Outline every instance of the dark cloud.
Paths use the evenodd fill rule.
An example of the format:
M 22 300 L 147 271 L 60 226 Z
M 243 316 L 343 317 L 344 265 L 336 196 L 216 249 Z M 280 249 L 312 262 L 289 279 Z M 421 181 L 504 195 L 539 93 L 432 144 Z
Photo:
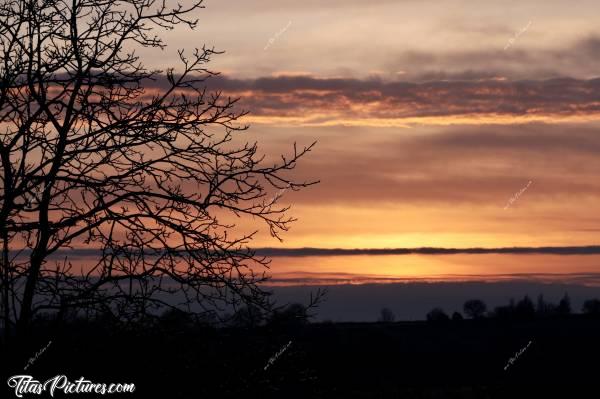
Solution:
M 300 2 L 293 0 L 254 0 L 250 2 L 246 0 L 232 0 L 225 2 L 214 0 L 205 0 L 206 7 L 217 8 L 220 12 L 233 11 L 249 7 L 254 13 L 265 12 L 298 11 L 304 11 L 311 8 L 320 10 L 331 9 L 345 9 L 357 6 L 365 6 L 365 2 L 361 0 L 328 0 L 326 3 L 321 0 L 307 0 Z M 418 0 L 379 0 L 368 3 L 369 8 L 401 3 L 411 4 L 420 2 Z
M 574 77 L 587 79 L 599 76 L 597 63 L 600 59 L 600 37 L 591 34 L 564 47 L 535 48 L 529 47 L 517 38 L 512 45 L 505 49 L 509 39 L 498 48 L 491 46 L 474 50 L 462 50 L 429 52 L 424 50 L 406 50 L 389 57 L 383 64 L 383 69 L 391 71 L 401 70 L 406 71 L 405 78 L 415 81 L 481 79 L 493 77 L 502 77 L 515 80 L 532 79 L 550 79 L 564 77 Z
M 476 254 L 534 254 L 557 255 L 589 255 L 600 254 L 600 245 L 584 246 L 509 247 L 495 248 L 436 248 L 432 247 L 412 248 L 376 248 L 372 249 L 366 248 L 347 249 L 337 248 L 255 248 L 257 255 L 271 257 L 312 257 L 335 256 L 380 255 L 408 255 L 412 254 L 433 255 Z M 63 259 L 67 256 L 72 259 L 98 259 L 103 252 L 98 249 L 75 248 L 59 250 L 51 255 L 50 259 Z M 30 255 L 30 250 L 24 250 L 19 256 L 26 256 Z M 344 278 L 351 278 L 356 276 L 350 275 Z M 336 276 L 341 274 L 335 272 Z
M 210 90 L 221 90 L 225 95 L 240 96 L 242 100 L 239 105 L 251 111 L 252 115 L 276 117 L 287 116 L 308 117 L 312 114 L 319 114 L 322 121 L 333 121 L 344 119 L 393 119 L 473 115 L 528 116 L 571 116 L 597 114 L 600 110 L 600 79 L 575 79 L 562 77 L 542 80 L 510 80 L 502 78 L 493 69 L 477 68 L 477 59 L 491 59 L 488 53 L 475 54 L 452 55 L 461 59 L 461 63 L 472 59 L 473 69 L 448 73 L 444 68 L 421 72 L 419 78 L 426 81 L 410 81 L 410 77 L 403 77 L 403 81 L 381 79 L 319 78 L 311 76 L 291 76 L 265 77 L 254 79 L 238 79 L 222 76 L 211 77 L 206 83 Z M 600 39 L 590 38 L 580 46 L 589 57 L 599 56 Z M 166 87 L 165 79 L 160 77 L 155 81 L 145 83 L 149 94 Z M 411 53 L 410 58 L 416 58 L 416 62 L 434 66 L 430 59 L 433 55 Z M 549 64 L 531 60 L 530 65 L 545 65 Z
M 338 118 L 408 118 L 492 114 L 503 116 L 567 116 L 593 114 L 600 111 L 600 79 L 582 80 L 564 78 L 539 81 L 469 80 L 457 81 L 446 81 L 440 80 L 421 83 L 399 82 L 389 82 L 381 80 L 321 79 L 305 76 L 263 78 L 252 80 L 237 80 L 220 77 L 209 82 L 211 88 L 242 96 L 242 105 L 251 110 L 254 116 L 307 116 L 307 111 L 330 114 L 329 119 L 334 121 Z
M 495 248 L 397 248 L 375 249 L 357 249 L 303 248 L 263 248 L 256 250 L 259 254 L 271 257 L 279 256 L 292 257 L 321 256 L 339 256 L 362 255 L 405 255 L 412 254 L 435 255 L 464 254 L 530 254 L 563 255 L 583 255 L 600 254 L 600 246 L 582 246 L 572 247 L 517 247 Z

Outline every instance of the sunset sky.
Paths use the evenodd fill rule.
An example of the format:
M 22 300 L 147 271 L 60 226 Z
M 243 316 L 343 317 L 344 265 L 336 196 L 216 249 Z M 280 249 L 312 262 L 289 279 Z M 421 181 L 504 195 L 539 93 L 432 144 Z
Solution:
M 242 106 L 251 112 L 246 121 L 253 127 L 246 133 L 248 140 L 258 140 L 265 154 L 290 153 L 294 141 L 303 146 L 318 140 L 318 144 L 294 172 L 297 179 L 318 179 L 322 183 L 298 193 L 283 193 L 282 203 L 292 205 L 292 214 L 299 219 L 280 243 L 264 233 L 253 244 L 258 247 L 380 248 L 439 247 L 575 246 L 597 244 L 600 231 L 600 189 L 597 177 L 600 170 L 600 80 L 596 71 L 600 55 L 600 29 L 594 16 L 598 10 L 598 1 L 578 1 L 577 5 L 555 0 L 486 2 L 456 1 L 437 2 L 409 0 L 364 2 L 352 0 L 308 1 L 277 0 L 229 1 L 206 0 L 197 31 L 180 29 L 167 33 L 167 51 L 143 54 L 148 65 L 163 68 L 174 64 L 178 48 L 212 46 L 227 53 L 215 57 L 210 67 L 224 74 L 210 84 L 242 99 Z

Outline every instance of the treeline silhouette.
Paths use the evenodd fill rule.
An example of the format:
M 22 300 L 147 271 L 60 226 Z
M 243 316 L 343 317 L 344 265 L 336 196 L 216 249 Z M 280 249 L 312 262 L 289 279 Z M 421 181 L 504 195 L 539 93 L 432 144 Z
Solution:
M 466 318 L 473 319 L 524 320 L 551 318 L 559 318 L 574 314 L 569 295 L 565 294 L 557 304 L 545 300 L 541 293 L 537 299 L 536 303 L 527 295 L 517 302 L 512 297 L 507 305 L 497 306 L 493 310 L 489 310 L 485 302 L 479 299 L 470 299 L 465 302 L 463 306 L 462 313 L 456 310 L 450 315 L 441 307 L 435 307 L 426 314 L 426 320 L 431 322 L 448 321 L 460 321 Z M 595 298 L 586 300 L 583 304 L 581 312 L 589 317 L 600 317 L 600 299 Z M 385 307 L 380 310 L 378 322 L 393 322 L 397 319 L 391 308 Z
M 67 329 L 104 326 L 116 332 L 150 329 L 156 329 L 164 332 L 168 332 L 203 329 L 228 328 L 248 329 L 261 327 L 276 328 L 300 327 L 309 323 L 315 315 L 311 311 L 314 306 L 298 303 L 290 303 L 266 311 L 260 307 L 252 305 L 244 306 L 232 312 L 219 315 L 215 314 L 197 315 L 175 308 L 170 308 L 151 317 L 125 323 L 110 313 L 89 316 L 81 312 L 71 312 L 62 316 L 59 321 L 54 314 L 48 313 L 39 314 L 33 319 L 33 324 L 38 330 L 48 331 L 63 330 Z
M 506 305 L 496 307 L 489 312 L 487 306 L 482 300 L 476 299 L 471 299 L 466 301 L 463 306 L 463 311 L 464 315 L 470 319 L 484 319 L 482 318 L 505 320 L 528 320 L 550 318 L 559 318 L 568 316 L 573 314 L 570 297 L 566 293 L 557 304 L 545 300 L 540 293 L 535 304 L 529 296 L 525 295 L 522 299 L 517 302 L 513 299 Z M 427 321 L 433 322 L 446 321 L 450 320 L 457 321 L 464 319 L 463 314 L 455 310 L 450 317 L 441 307 L 436 307 L 427 313 L 426 317 Z M 585 315 L 592 317 L 600 317 L 600 300 L 595 298 L 586 300 L 583 305 L 581 311 Z

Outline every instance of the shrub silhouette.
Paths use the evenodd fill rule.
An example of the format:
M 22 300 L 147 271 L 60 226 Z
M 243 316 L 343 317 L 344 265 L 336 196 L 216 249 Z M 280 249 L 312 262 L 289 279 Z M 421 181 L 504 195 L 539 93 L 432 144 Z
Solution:
M 487 309 L 486 304 L 482 301 L 477 299 L 473 299 L 465 302 L 463 306 L 464 313 L 469 317 L 473 319 L 482 318 L 485 313 Z
M 218 319 L 216 315 L 212 314 L 195 315 L 177 308 L 171 308 L 164 311 L 157 320 L 158 323 L 153 325 L 165 332 L 174 333 L 180 333 L 185 330 L 189 331 L 214 327 L 214 326 L 218 325 Z
M 395 320 L 395 316 L 391 309 L 390 309 L 386 307 L 382 308 L 380 312 L 380 316 L 378 321 L 383 322 L 394 322 Z
M 231 321 L 231 325 L 235 327 L 252 328 L 262 325 L 264 322 L 264 315 L 260 308 L 254 305 L 249 305 L 241 308 L 234 314 Z
M 299 303 L 295 303 L 289 305 L 281 310 L 275 310 L 272 314 L 269 320 L 269 324 L 273 326 L 282 327 L 295 327 L 308 324 L 308 316 L 306 307 Z
M 173 308 L 165 311 L 161 314 L 160 319 L 160 324 L 165 327 L 176 329 L 182 329 L 189 328 L 193 323 L 192 316 L 188 313 L 175 308 Z
M 506 306 L 501 306 L 495 307 L 494 311 L 493 312 L 493 316 L 498 319 L 505 320 L 512 319 L 514 316 L 514 306 L 508 305 L 504 305 Z
M 432 322 L 442 322 L 449 321 L 449 316 L 445 313 L 443 309 L 439 308 L 434 308 L 428 313 L 427 313 L 426 317 L 427 321 Z
M 452 315 L 452 320 L 455 321 L 462 321 L 464 319 L 461 313 L 455 311 Z

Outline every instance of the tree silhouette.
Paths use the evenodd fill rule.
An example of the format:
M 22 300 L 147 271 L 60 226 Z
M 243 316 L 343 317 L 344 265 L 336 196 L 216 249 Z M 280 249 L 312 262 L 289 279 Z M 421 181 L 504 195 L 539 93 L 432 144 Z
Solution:
M 173 306 L 164 297 L 177 293 L 184 309 L 197 302 L 199 312 L 213 312 L 224 304 L 267 306 L 268 298 L 257 284 L 267 278 L 259 270 L 269 262 L 247 247 L 255 233 L 236 233 L 230 219 L 239 217 L 263 221 L 275 238 L 295 220 L 269 195 L 268 190 L 297 190 L 313 182 L 294 182 L 286 175 L 313 146 L 297 149 L 289 156 L 267 164 L 255 145 L 242 142 L 236 136 L 248 127 L 238 122 L 245 112 L 237 109 L 237 100 L 206 89 L 206 80 L 216 74 L 205 67 L 216 50 L 204 47 L 189 53 L 179 50 L 180 68 L 162 72 L 144 68 L 134 50 L 166 47 L 155 29 L 168 30 L 179 24 L 194 29 L 193 12 L 202 8 L 202 0 L 179 4 L 164 0 L 123 0 L 118 2 L 91 0 L 7 1 L 0 3 L 0 119 L 2 126 L 0 141 L 0 170 L 1 308 L 6 337 L 13 326 L 25 333 L 34 314 L 44 311 L 62 315 L 69 309 L 85 309 L 87 313 L 108 312 L 123 320 L 134 320 L 151 314 L 153 308 Z M 97 251 L 97 263 L 74 268 L 70 254 L 60 250 L 72 247 L 83 247 Z
M 589 299 L 584 302 L 582 309 L 583 313 L 590 315 L 596 315 L 594 316 L 600 315 L 600 300 L 596 299 Z
M 536 309 L 536 313 L 540 315 L 543 315 L 547 313 L 547 309 L 548 305 L 544 299 L 542 294 L 539 294 L 537 301 Z
M 560 301 L 558 306 L 557 309 L 558 314 L 563 315 L 567 315 L 571 313 L 571 303 L 570 298 L 566 292 L 563 297 Z
M 530 298 L 526 295 L 523 299 L 518 302 L 515 307 L 515 313 L 516 317 L 523 319 L 530 319 L 534 318 L 535 314 L 535 308 L 533 303 Z
M 558 308 L 555 304 L 545 301 L 541 293 L 538 297 L 535 312 L 537 316 L 544 317 L 550 317 L 556 315 L 558 312 Z M 564 306 L 568 305 L 565 302 Z
M 380 314 L 379 321 L 384 322 L 394 322 L 395 320 L 395 316 L 392 310 L 386 307 L 385 307 L 381 309 Z
M 483 317 L 487 309 L 486 304 L 482 301 L 477 299 L 473 299 L 465 302 L 463 306 L 464 313 L 469 317 L 475 319 Z
M 427 321 L 432 322 L 443 322 L 448 321 L 450 320 L 449 316 L 445 313 L 443 309 L 439 308 L 435 308 L 431 310 L 431 311 L 427 313 L 426 317 Z

